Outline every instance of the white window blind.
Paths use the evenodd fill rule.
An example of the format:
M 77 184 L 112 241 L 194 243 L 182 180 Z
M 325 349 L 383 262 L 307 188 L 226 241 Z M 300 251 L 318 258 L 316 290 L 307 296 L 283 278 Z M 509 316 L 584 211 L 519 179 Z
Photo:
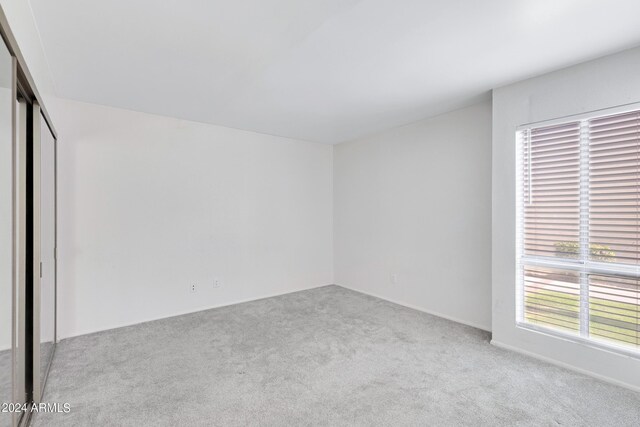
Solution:
M 570 337 L 640 355 L 640 109 L 632 111 L 593 114 L 564 122 L 521 127 L 517 134 L 517 262 L 517 321 L 522 326 Z

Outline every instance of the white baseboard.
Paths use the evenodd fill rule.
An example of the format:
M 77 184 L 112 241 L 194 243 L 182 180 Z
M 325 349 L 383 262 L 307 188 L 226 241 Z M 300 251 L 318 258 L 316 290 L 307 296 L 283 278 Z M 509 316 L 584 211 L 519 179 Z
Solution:
M 632 384 L 617 380 L 613 378 L 599 374 L 547 357 L 531 352 L 520 349 L 497 341 L 492 339 L 490 343 L 495 346 L 506 350 L 511 351 L 549 363 L 575 372 L 595 378 L 602 381 L 628 389 L 636 392 L 640 392 L 640 388 Z M 489 329 L 478 324 L 440 313 L 397 300 L 387 298 L 383 296 L 338 284 L 336 285 L 350 290 L 375 297 L 386 301 L 429 314 L 459 323 L 474 327 L 491 333 Z
M 196 313 L 213 309 L 265 299 L 289 294 L 333 285 L 331 284 L 326 284 L 324 285 L 319 285 L 287 292 L 283 292 L 260 295 L 252 298 L 250 298 L 235 300 L 221 304 L 201 307 L 190 310 L 180 311 L 164 316 L 146 318 L 139 321 L 117 324 L 110 327 L 91 330 L 82 331 L 60 337 L 58 337 L 57 342 L 67 339 L 91 334 L 106 331 L 113 330 L 159 320 L 167 319 L 184 315 Z
M 418 311 L 439 317 L 482 330 L 487 332 L 491 332 L 490 328 L 477 323 L 461 319 L 448 315 L 411 304 L 397 300 L 392 299 L 376 294 L 340 284 L 335 285 L 357 292 L 387 301 L 399 305 Z
M 636 392 L 640 392 L 640 387 L 603 375 L 595 373 L 591 371 L 579 368 L 564 362 L 559 361 L 555 359 L 540 355 L 536 353 L 524 350 L 492 339 L 490 343 L 495 346 L 506 350 L 511 351 L 530 357 L 579 373 L 585 375 L 592 377 L 605 382 L 631 390 Z
M 490 343 L 495 346 L 503 349 L 521 354 L 582 374 L 640 393 L 640 387 L 580 368 L 545 356 L 508 345 L 492 339 Z M 142 321 L 117 325 L 113 327 L 83 332 L 77 334 L 66 336 L 59 339 L 62 340 L 79 336 L 141 324 L 158 320 L 166 319 L 183 315 L 196 313 L 207 310 L 275 297 L 331 285 L 331 283 L 326 285 L 321 285 L 289 292 L 268 294 L 253 298 L 237 300 L 228 303 L 200 308 L 193 310 L 175 313 L 171 315 L 146 319 Z M 415 305 L 392 299 L 372 293 L 353 288 L 339 284 L 334 285 L 377 298 L 412 309 L 449 320 L 488 332 L 492 332 L 486 327 L 478 324 L 430 310 Z

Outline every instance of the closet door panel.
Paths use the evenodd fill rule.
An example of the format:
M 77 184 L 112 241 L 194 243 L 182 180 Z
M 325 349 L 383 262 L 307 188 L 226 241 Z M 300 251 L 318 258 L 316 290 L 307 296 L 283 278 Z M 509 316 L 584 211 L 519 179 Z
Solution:
M 40 290 L 40 376 L 41 390 L 44 390 L 44 384 L 49 365 L 52 358 L 56 337 L 56 263 L 55 259 L 56 241 L 56 184 L 55 169 L 56 163 L 55 146 L 56 142 L 44 119 L 40 118 L 40 133 L 41 137 L 40 146 L 40 255 L 41 267 Z

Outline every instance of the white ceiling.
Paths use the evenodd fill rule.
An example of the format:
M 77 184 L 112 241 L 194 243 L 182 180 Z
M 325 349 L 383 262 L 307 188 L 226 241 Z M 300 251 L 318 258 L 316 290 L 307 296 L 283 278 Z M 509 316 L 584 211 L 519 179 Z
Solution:
M 30 0 L 59 96 L 100 104 L 318 142 L 337 143 L 466 105 L 487 93 L 491 88 L 640 44 L 640 0 L 166 0 Z

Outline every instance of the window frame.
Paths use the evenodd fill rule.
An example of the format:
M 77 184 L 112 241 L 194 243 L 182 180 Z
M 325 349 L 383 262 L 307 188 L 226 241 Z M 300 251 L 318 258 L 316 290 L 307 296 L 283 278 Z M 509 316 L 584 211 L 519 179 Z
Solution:
M 515 320 L 517 328 L 538 333 L 595 348 L 640 359 L 640 348 L 636 349 L 609 341 L 588 336 L 589 314 L 589 276 L 593 274 L 636 279 L 640 280 L 640 264 L 636 265 L 609 262 L 593 261 L 583 252 L 589 250 L 589 237 L 588 216 L 585 217 L 583 205 L 588 198 L 580 197 L 580 232 L 579 236 L 581 250 L 579 259 L 524 254 L 524 158 L 524 132 L 538 128 L 579 122 L 580 130 L 580 192 L 588 191 L 589 176 L 588 157 L 589 148 L 588 121 L 607 116 L 635 112 L 640 112 L 640 102 L 626 104 L 542 121 L 533 122 L 517 126 L 515 132 L 516 154 L 516 198 L 516 240 L 516 300 Z M 546 268 L 577 272 L 580 274 L 580 310 L 579 321 L 580 329 L 577 334 L 530 323 L 525 320 L 524 270 L 525 266 Z M 585 331 L 585 321 L 587 326 Z

